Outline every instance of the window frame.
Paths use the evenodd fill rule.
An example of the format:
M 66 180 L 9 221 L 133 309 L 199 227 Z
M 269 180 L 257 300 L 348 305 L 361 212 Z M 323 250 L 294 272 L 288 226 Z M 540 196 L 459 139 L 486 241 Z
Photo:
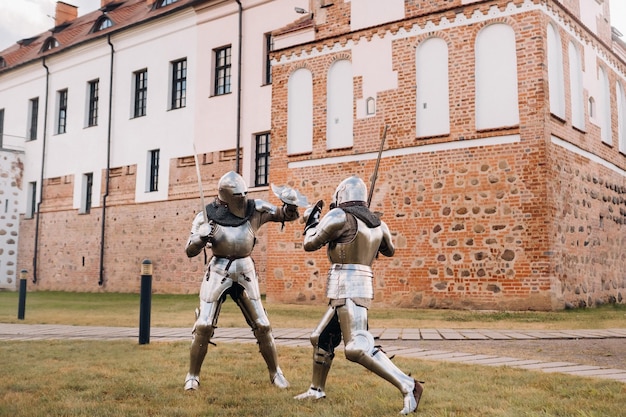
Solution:
M 160 153 L 160 149 L 155 149 L 148 151 L 148 167 L 147 176 L 148 174 L 147 183 L 147 192 L 157 192 L 158 190 L 159 171 Z
M 82 192 L 81 207 L 80 213 L 85 214 L 89 214 L 92 207 L 93 180 L 93 173 L 84 173 L 83 176 Z
M 159 0 L 155 2 L 155 9 L 161 8 L 175 3 L 179 0 Z
M 37 139 L 38 129 L 38 123 L 39 101 L 39 97 L 29 99 L 29 122 L 27 138 L 28 141 L 32 141 Z
M 3 144 L 4 138 L 4 126 L 5 114 L 5 110 L 4 108 L 0 108 L 0 148 L 1 150 L 4 146 L 4 142 Z
M 133 118 L 142 117 L 147 115 L 147 105 L 148 73 L 148 69 L 146 68 L 141 70 L 135 71 L 133 74 L 134 96 L 133 114 Z
M 271 136 L 270 132 L 255 134 L 255 177 L 254 182 L 256 187 L 269 185 L 270 154 L 271 152 Z
M 99 79 L 88 81 L 88 108 L 87 127 L 92 127 L 98 125 L 98 119 L 99 97 Z
M 57 100 L 58 104 L 57 119 L 57 123 L 56 134 L 63 134 L 67 133 L 67 111 L 68 93 L 68 89 L 66 88 L 57 91 Z
M 112 19 L 107 16 L 101 16 L 96 22 L 94 26 L 94 28 L 92 32 L 97 32 L 105 30 L 113 26 L 114 24 L 112 20 Z
M 270 32 L 264 35 L 264 53 L 265 61 L 263 79 L 263 85 L 271 85 L 273 80 L 272 77 L 272 70 L 271 59 L 270 55 L 273 49 L 273 38 Z
M 25 214 L 25 218 L 30 219 L 34 218 L 36 211 L 37 186 L 37 181 L 28 182 L 27 193 L 26 210 Z
M 183 58 L 171 62 L 171 69 L 172 71 L 171 84 L 170 110 L 178 109 L 186 107 L 187 72 L 187 58 Z
M 214 49 L 214 60 L 215 58 L 214 67 L 214 95 L 217 96 L 223 95 L 231 93 L 232 81 L 232 44 Z

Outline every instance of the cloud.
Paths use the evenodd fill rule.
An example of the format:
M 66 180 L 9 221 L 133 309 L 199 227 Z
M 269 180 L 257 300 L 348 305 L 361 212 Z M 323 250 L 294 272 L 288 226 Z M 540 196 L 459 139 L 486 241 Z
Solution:
M 55 0 L 17 0 L 5 1 L 0 2 L 0 49 L 5 49 L 14 43 L 24 38 L 30 37 L 54 27 L 54 20 L 47 15 L 53 16 L 55 11 Z

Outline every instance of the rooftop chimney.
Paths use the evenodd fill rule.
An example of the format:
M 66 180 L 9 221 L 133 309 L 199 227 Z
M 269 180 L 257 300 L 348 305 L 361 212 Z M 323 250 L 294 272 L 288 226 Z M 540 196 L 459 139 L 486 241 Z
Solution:
M 55 22 L 55 27 L 67 22 L 71 21 L 77 18 L 78 14 L 78 7 L 65 3 L 61 1 L 57 1 L 56 5 Z

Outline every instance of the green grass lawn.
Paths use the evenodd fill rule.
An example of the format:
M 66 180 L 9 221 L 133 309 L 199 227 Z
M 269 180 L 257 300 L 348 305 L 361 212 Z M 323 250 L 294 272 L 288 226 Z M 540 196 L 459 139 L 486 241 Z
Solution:
M 626 305 L 607 305 L 597 308 L 557 311 L 553 312 L 498 312 L 422 309 L 408 309 L 372 307 L 369 314 L 371 328 L 480 328 L 503 329 L 598 329 L 626 327 Z M 25 320 L 17 320 L 19 294 L 15 292 L 0 292 L 0 323 L 30 323 L 138 327 L 139 315 L 139 294 L 46 292 L 40 291 L 26 294 Z M 151 301 L 151 325 L 157 327 L 191 327 L 194 321 L 194 311 L 198 304 L 198 295 L 166 295 L 154 294 Z M 277 304 L 268 302 L 264 304 L 274 328 L 314 328 L 326 309 L 325 301 L 313 305 Z M 222 308 L 219 321 L 220 327 L 247 327 L 246 323 L 233 300 L 227 299 Z
M 296 401 L 292 397 L 307 389 L 310 381 L 311 349 L 278 347 L 281 365 L 292 386 L 284 391 L 270 385 L 267 370 L 255 344 L 222 344 L 210 348 L 204 364 L 200 389 L 196 392 L 185 392 L 182 387 L 187 365 L 189 344 L 181 342 L 141 345 L 131 342 L 51 341 L 47 342 L 0 342 L 0 416 L 46 417 L 61 416 L 263 416 L 347 416 L 351 417 L 396 416 L 402 407 L 402 397 L 394 387 L 356 364 L 348 362 L 339 351 L 327 382 L 327 398 L 319 401 Z M 626 402 L 626 385 L 618 382 L 496 367 L 476 366 L 398 358 L 393 361 L 404 370 L 427 382 L 417 416 L 481 416 L 562 416 L 599 417 L 622 416 Z
M 0 341 L 0 417 L 96 416 L 347 416 L 351 417 L 396 416 L 402 407 L 402 397 L 395 388 L 358 365 L 347 361 L 339 350 L 327 383 L 327 398 L 316 402 L 298 402 L 291 397 L 309 388 L 312 349 L 279 347 L 280 365 L 293 386 L 286 390 L 279 390 L 270 384 L 267 370 L 256 345 L 223 343 L 211 347 L 203 368 L 201 387 L 197 392 L 185 392 L 182 387 L 188 364 L 189 342 L 160 342 L 142 345 L 129 341 Z M 463 416 L 544 417 L 615 417 L 624 415 L 626 383 L 516 369 L 437 362 L 399 357 L 393 360 L 403 370 L 426 382 L 424 395 L 417 415 L 439 417 Z M 482 312 L 441 310 L 371 309 L 370 326 L 377 327 L 545 329 L 622 328 L 626 325 L 626 308 L 621 305 L 592 309 L 551 312 Z M 17 320 L 18 293 L 0 292 L 0 323 L 138 326 L 140 296 L 136 294 L 33 292 L 27 294 L 25 320 Z M 191 327 L 198 296 L 178 295 L 152 295 L 152 326 Z M 265 303 L 273 326 L 313 328 L 325 310 L 325 305 L 289 305 Z M 235 304 L 229 300 L 224 305 L 219 323 L 221 327 L 246 327 L 245 322 Z

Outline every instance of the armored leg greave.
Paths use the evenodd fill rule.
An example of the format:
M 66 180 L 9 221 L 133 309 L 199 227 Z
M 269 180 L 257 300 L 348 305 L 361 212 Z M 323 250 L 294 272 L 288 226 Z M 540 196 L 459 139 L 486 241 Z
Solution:
M 269 320 L 263 307 L 260 299 L 251 299 L 245 290 L 232 294 L 233 297 L 240 308 L 247 322 L 252 329 L 259 346 L 259 350 L 267 365 L 271 382 L 279 388 L 287 388 L 289 384 L 278 364 L 278 358 L 275 344 Z
M 347 359 L 360 364 L 372 372 L 386 380 L 400 390 L 404 398 L 404 407 L 400 414 L 408 414 L 417 408 L 422 389 L 421 385 L 398 368 L 380 348 L 375 346 L 374 338 L 367 330 L 367 309 L 355 305 L 353 301 L 348 299 L 345 305 L 337 309 L 340 323 L 345 343 L 345 354 Z
M 331 367 L 334 356 L 335 355 L 318 347 L 314 348 L 313 359 L 312 386 L 319 390 L 324 391 L 325 387 L 326 380 Z
M 192 389 L 194 390 L 198 388 L 199 382 L 199 376 L 202 364 L 207 353 L 208 346 L 211 338 L 214 332 L 214 326 L 197 326 L 194 330 L 194 335 L 190 350 L 190 364 L 188 373 L 185 382 L 185 389 L 188 390 Z
M 260 352 L 266 362 L 269 372 L 271 382 L 280 388 L 287 388 L 289 384 L 278 365 L 278 358 L 274 339 L 269 326 L 258 326 L 252 329 L 258 342 Z

